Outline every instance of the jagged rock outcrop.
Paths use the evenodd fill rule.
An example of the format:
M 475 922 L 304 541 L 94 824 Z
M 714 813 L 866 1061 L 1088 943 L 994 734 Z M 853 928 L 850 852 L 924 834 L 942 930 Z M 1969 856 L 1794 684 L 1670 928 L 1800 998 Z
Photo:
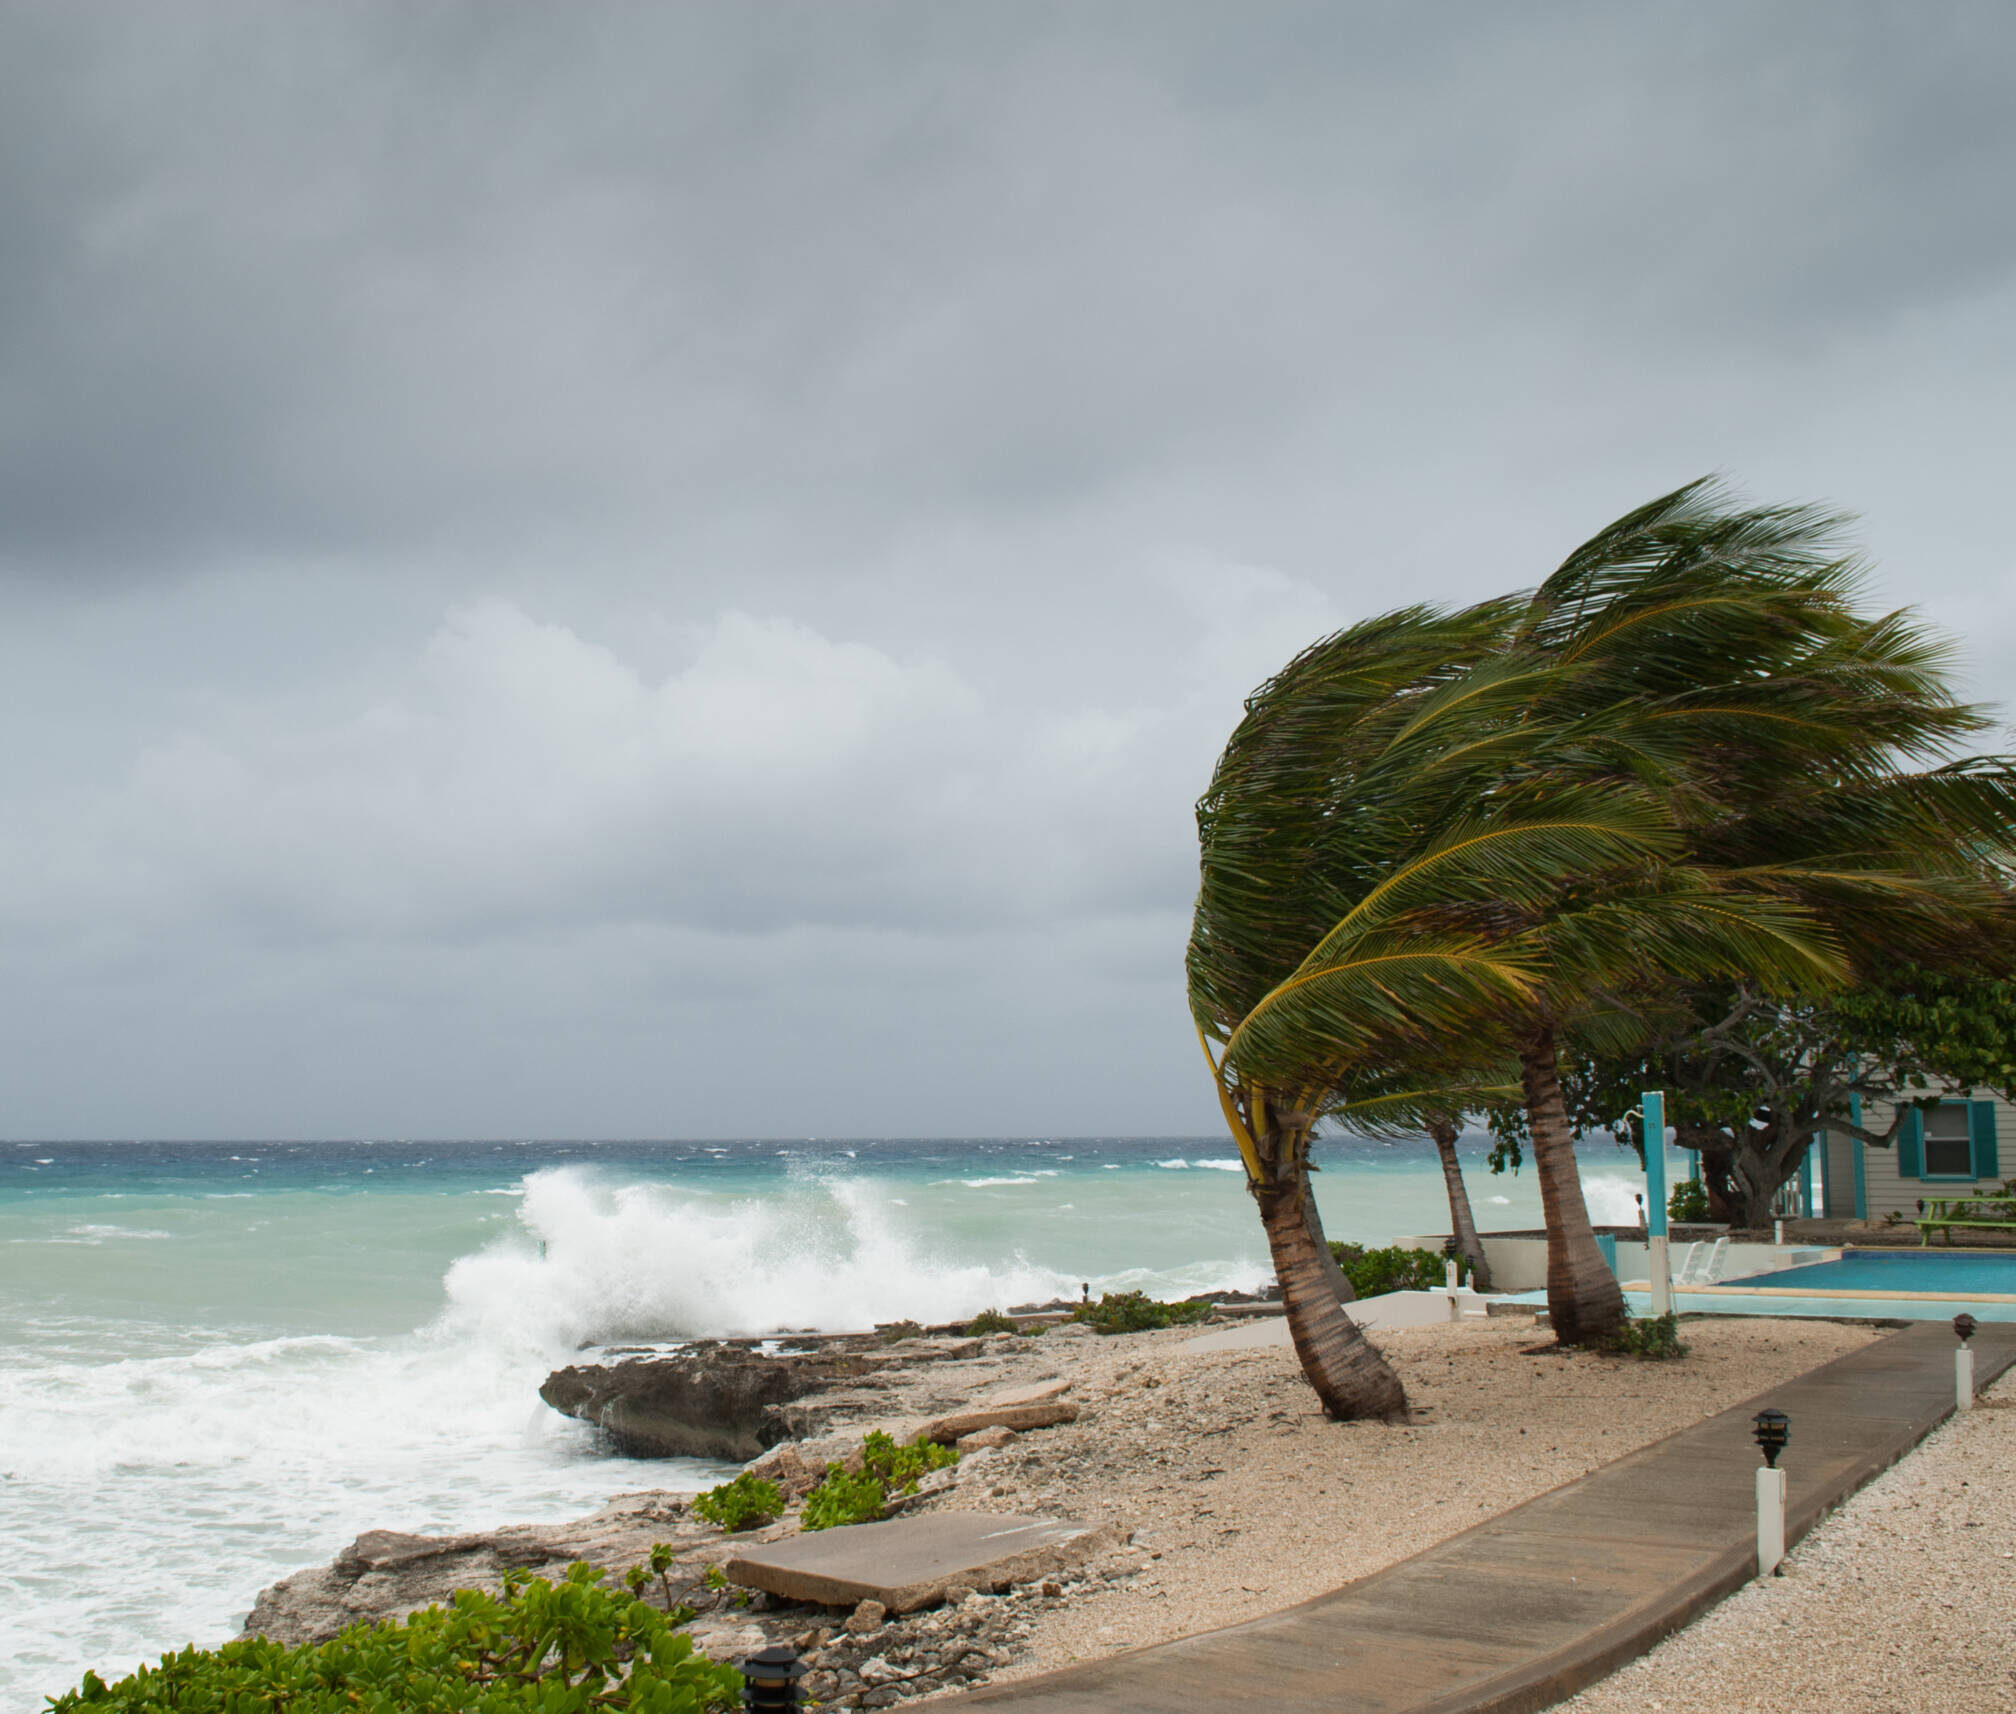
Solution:
M 617 1448 L 630 1456 L 719 1458 L 746 1462 L 783 1441 L 816 1439 L 839 1424 L 889 1411 L 888 1392 L 908 1378 L 900 1372 L 979 1351 L 981 1341 L 915 1339 L 877 1348 L 858 1341 L 801 1352 L 767 1353 L 727 1342 L 702 1343 L 670 1353 L 619 1357 L 617 1361 L 569 1366 L 549 1375 L 539 1394 L 553 1408 L 603 1429 Z
M 458 1536 L 430 1537 L 377 1529 L 360 1535 L 328 1565 L 296 1572 L 260 1592 L 244 1629 L 289 1644 L 324 1641 L 355 1622 L 403 1617 L 416 1609 L 443 1601 L 458 1589 L 499 1589 L 508 1570 L 530 1570 L 554 1578 L 566 1564 L 581 1559 L 618 1573 L 647 1558 L 654 1543 L 715 1537 L 715 1532 L 686 1519 L 686 1497 L 657 1491 L 620 1496 L 592 1516 L 562 1524 L 517 1526 Z

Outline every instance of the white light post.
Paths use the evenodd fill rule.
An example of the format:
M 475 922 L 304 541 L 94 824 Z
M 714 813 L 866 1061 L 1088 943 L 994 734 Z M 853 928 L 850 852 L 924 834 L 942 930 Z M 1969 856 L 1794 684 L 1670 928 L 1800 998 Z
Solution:
M 1777 1573 L 1785 1554 L 1786 1473 L 1776 1467 L 1776 1459 L 1789 1440 L 1789 1418 L 1784 1413 L 1768 1407 L 1754 1417 L 1753 1435 L 1767 1463 L 1756 1471 L 1758 1576 Z
M 1977 1327 L 1976 1319 L 1964 1312 L 1954 1318 L 1953 1328 L 1961 1343 L 1955 1354 L 1956 1411 L 1970 1411 L 1975 1404 L 1974 1363 L 1970 1341 Z

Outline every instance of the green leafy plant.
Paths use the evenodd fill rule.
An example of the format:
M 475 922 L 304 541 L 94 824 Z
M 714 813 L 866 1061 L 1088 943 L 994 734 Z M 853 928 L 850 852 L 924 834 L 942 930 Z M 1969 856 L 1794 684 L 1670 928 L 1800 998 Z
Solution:
M 1612 1349 L 1619 1353 L 1647 1360 L 1669 1360 L 1684 1357 L 1691 1348 L 1678 1337 L 1678 1323 L 1674 1314 L 1670 1313 L 1659 1317 L 1630 1319 L 1615 1337 Z
M 1105 1293 L 1098 1304 L 1082 1304 L 1072 1312 L 1072 1319 L 1089 1325 L 1102 1335 L 1129 1333 L 1197 1322 L 1211 1314 L 1211 1304 L 1198 1302 L 1165 1302 L 1149 1298 L 1141 1291 L 1121 1293 Z
M 1394 1246 L 1369 1249 L 1361 1245 L 1332 1241 L 1329 1249 L 1360 1299 L 1395 1291 L 1434 1289 L 1444 1286 L 1446 1274 L 1445 1259 L 1432 1251 Z
M 1014 1333 L 1020 1331 L 1018 1323 L 1011 1317 L 992 1307 L 983 1310 L 966 1328 L 967 1336 L 976 1337 L 998 1333 Z
M 1676 1182 L 1669 1195 L 1667 1212 L 1670 1221 L 1691 1223 L 1706 1221 L 1710 1216 L 1710 1205 L 1705 1185 L 1698 1179 L 1691 1178 Z
M 915 1320 L 906 1319 L 878 1328 L 882 1342 L 886 1344 L 891 1344 L 921 1337 L 925 1334 L 923 1326 Z
M 888 1497 L 882 1478 L 866 1470 L 858 1474 L 849 1474 L 841 1463 L 828 1463 L 824 1479 L 807 1495 L 801 1521 L 802 1529 L 810 1531 L 874 1521 L 880 1517 Z
M 785 1502 L 780 1489 L 773 1483 L 744 1470 L 728 1483 L 722 1484 L 698 1496 L 692 1503 L 692 1512 L 730 1533 L 769 1523 L 782 1515 Z
M 188 1648 L 111 1685 L 89 1672 L 76 1690 L 50 1700 L 50 1714 L 235 1714 L 284 1709 L 286 1714 L 524 1714 L 707 1714 L 739 1706 L 743 1680 L 736 1670 L 696 1654 L 690 1639 L 675 1632 L 674 1618 L 630 1594 L 601 1586 L 601 1571 L 575 1564 L 558 1583 L 512 1573 L 501 1596 L 467 1590 L 402 1622 L 355 1625 L 326 1643 L 291 1647 L 260 1637 L 235 1640 L 213 1650 Z
M 728 1587 L 725 1573 L 719 1564 L 708 1566 L 701 1580 L 703 1587 L 711 1591 L 718 1591 Z
M 873 1430 L 864 1439 L 862 1453 L 866 1470 L 880 1478 L 890 1490 L 900 1493 L 914 1492 L 919 1478 L 928 1473 L 957 1463 L 959 1455 L 955 1449 L 929 1441 L 920 1435 L 907 1445 L 899 1445 L 890 1435 Z
M 682 1623 L 693 1616 L 692 1608 L 676 1605 L 669 1578 L 669 1570 L 674 1558 L 674 1549 L 668 1544 L 660 1543 L 653 1546 L 646 1564 L 633 1565 L 623 1574 L 623 1581 L 633 1595 L 641 1597 L 652 1576 L 658 1578 L 665 1611 L 670 1615 L 674 1624 Z
M 931 1442 L 920 1436 L 904 1446 L 882 1431 L 873 1431 L 865 1437 L 861 1451 L 863 1469 L 851 1474 L 841 1462 L 828 1463 L 823 1481 L 807 1495 L 801 1522 L 806 1531 L 870 1522 L 881 1516 L 891 1494 L 915 1493 L 921 1476 L 958 1463 L 957 1450 Z

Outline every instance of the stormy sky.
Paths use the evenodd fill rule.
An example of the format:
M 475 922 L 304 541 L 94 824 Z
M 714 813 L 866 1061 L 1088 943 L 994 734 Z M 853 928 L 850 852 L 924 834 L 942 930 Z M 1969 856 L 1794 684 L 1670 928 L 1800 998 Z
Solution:
M 1217 1123 L 1180 992 L 1197 796 L 1246 691 L 1317 634 L 1388 606 L 1527 586 L 1608 517 L 1709 470 L 1763 499 L 1821 499 L 1859 513 L 1879 601 L 1920 604 L 1959 638 L 1976 695 L 2016 693 L 2016 602 L 2006 514 L 2016 373 L 2016 14 L 2004 5 L 968 4 L 46 4 L 0 5 L 0 936 L 0 1133 L 29 1136 L 728 1136 L 1209 1132 Z

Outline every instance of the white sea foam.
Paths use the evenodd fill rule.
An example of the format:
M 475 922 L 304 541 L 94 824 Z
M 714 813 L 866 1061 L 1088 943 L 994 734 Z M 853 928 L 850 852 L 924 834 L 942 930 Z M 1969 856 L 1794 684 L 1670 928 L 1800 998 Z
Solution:
M 485 1343 L 512 1342 L 563 1352 L 583 1343 L 647 1336 L 760 1334 L 780 1328 L 856 1329 L 907 1317 L 944 1321 L 1007 1301 L 1049 1297 L 1068 1283 L 1062 1273 L 1014 1258 L 991 1264 L 929 1254 L 892 1219 L 884 1193 L 856 1179 L 807 1176 L 760 1200 L 697 1203 L 672 1186 L 607 1186 L 576 1168 L 531 1174 L 519 1215 L 528 1238 L 504 1240 L 459 1261 L 449 1270 L 447 1326 L 478 1333 Z
M 1639 1208 L 1635 1197 L 1642 1192 L 1642 1180 L 1603 1173 L 1591 1173 L 1582 1176 L 1584 1199 L 1591 1222 L 1596 1225 L 1633 1225 L 1639 1222 Z

